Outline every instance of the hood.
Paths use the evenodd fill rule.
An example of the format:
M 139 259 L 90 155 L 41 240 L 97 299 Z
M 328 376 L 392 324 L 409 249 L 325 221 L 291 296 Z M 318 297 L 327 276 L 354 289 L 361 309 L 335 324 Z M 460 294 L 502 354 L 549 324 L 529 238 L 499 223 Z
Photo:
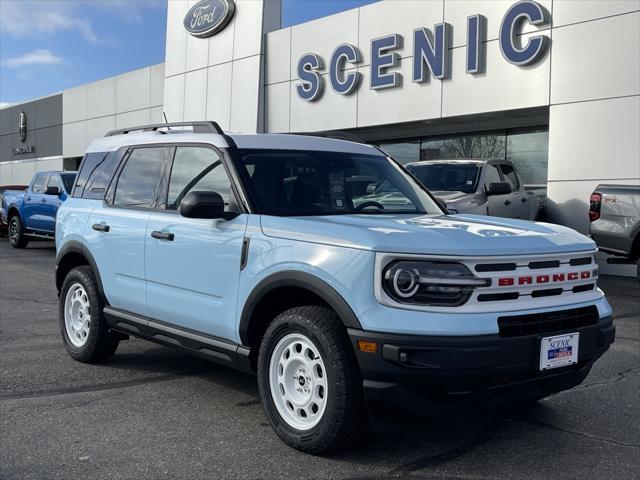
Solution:
M 416 254 L 474 256 L 492 256 L 560 253 L 595 249 L 595 242 L 575 231 L 563 226 L 519 220 L 472 215 L 368 215 L 350 215 L 291 217 L 261 216 L 263 234 L 268 236 L 382 252 Z
M 447 203 L 455 202 L 460 200 L 469 198 L 471 196 L 475 194 L 471 193 L 467 193 L 460 191 L 437 191 L 429 190 L 433 195 Z

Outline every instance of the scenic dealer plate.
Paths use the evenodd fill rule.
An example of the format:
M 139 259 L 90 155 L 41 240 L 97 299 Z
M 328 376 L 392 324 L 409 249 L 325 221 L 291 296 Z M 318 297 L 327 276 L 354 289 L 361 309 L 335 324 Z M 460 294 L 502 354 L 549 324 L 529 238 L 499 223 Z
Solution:
M 569 334 L 543 338 L 541 341 L 540 360 L 540 370 L 552 369 L 577 363 L 578 359 L 579 333 L 573 333 Z

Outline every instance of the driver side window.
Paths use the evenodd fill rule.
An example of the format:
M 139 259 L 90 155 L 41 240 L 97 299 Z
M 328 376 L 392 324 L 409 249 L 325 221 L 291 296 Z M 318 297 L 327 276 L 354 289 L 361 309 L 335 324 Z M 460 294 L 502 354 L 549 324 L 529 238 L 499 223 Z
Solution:
M 485 189 L 488 190 L 490 184 L 493 183 L 502 181 L 498 168 L 494 165 L 487 165 L 486 169 L 485 178 Z
M 197 191 L 216 192 L 222 196 L 225 204 L 225 210 L 228 210 L 231 187 L 230 181 L 218 153 L 214 149 L 203 147 L 177 147 L 170 176 L 166 210 L 178 210 L 181 201 L 190 191 Z

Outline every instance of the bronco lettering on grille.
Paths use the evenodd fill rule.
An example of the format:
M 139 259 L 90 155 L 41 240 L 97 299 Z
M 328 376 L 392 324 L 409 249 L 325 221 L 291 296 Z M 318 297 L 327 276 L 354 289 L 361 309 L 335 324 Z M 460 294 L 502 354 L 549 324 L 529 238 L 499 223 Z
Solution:
M 504 287 L 504 286 L 548 284 L 549 283 L 561 283 L 567 281 L 571 281 L 589 279 L 592 275 L 592 271 L 583 271 L 581 272 L 571 272 L 567 274 L 563 273 L 555 273 L 551 275 L 546 274 L 533 276 L 503 277 L 498 279 L 498 286 Z

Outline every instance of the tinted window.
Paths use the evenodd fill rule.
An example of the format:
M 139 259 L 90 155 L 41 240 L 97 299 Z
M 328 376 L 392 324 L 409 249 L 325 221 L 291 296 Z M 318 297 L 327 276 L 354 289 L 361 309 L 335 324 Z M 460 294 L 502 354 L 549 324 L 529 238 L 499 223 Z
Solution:
M 167 202 L 167 209 L 174 210 L 178 209 L 181 201 L 190 191 L 219 192 L 228 208 L 230 193 L 230 182 L 219 155 L 213 149 L 202 147 L 177 147 L 170 178 Z
M 90 174 L 83 192 L 81 196 L 84 198 L 101 199 L 103 198 L 118 165 L 118 160 L 120 159 L 123 152 L 111 152 L 107 154 L 98 154 L 102 156 L 99 163 L 94 166 L 93 170 Z
M 44 185 L 46 180 L 48 176 L 47 174 L 38 174 L 34 180 L 34 181 L 31 188 L 34 193 L 42 193 L 44 189 Z
M 61 191 L 63 190 L 62 187 L 59 177 L 56 175 L 50 175 L 49 178 L 47 185 L 47 188 L 51 186 L 56 186 Z
M 154 204 L 157 189 L 161 180 L 162 172 L 168 149 L 163 147 L 141 148 L 133 150 L 120 174 L 116 188 L 114 201 L 115 205 L 121 206 L 151 208 Z
M 505 179 L 511 186 L 513 191 L 519 189 L 519 182 L 516 174 L 513 167 L 510 165 L 503 164 L 500 166 Z
M 73 192 L 73 196 L 82 196 L 85 187 L 88 179 L 94 171 L 97 165 L 99 165 L 106 157 L 109 153 L 103 152 L 98 153 L 90 153 L 86 154 L 81 163 L 75 188 Z
M 73 186 L 73 185 L 76 175 L 75 173 L 66 173 L 60 175 L 62 179 L 63 185 L 64 183 L 64 188 L 66 192 L 70 192 Z
M 488 188 L 491 183 L 499 182 L 503 181 L 496 166 L 494 165 L 487 165 L 486 169 L 485 178 L 485 188 Z
M 435 191 L 461 191 L 466 193 L 470 193 L 476 190 L 480 169 L 478 165 L 474 164 L 453 164 L 425 163 L 407 167 L 418 179 L 424 185 L 429 189 Z
M 239 158 L 249 180 L 248 185 L 261 213 L 284 216 L 313 215 L 332 215 L 358 213 L 390 214 L 395 213 L 417 213 L 438 214 L 442 213 L 424 190 L 389 159 L 381 155 L 365 155 L 336 152 L 267 150 L 239 150 Z

